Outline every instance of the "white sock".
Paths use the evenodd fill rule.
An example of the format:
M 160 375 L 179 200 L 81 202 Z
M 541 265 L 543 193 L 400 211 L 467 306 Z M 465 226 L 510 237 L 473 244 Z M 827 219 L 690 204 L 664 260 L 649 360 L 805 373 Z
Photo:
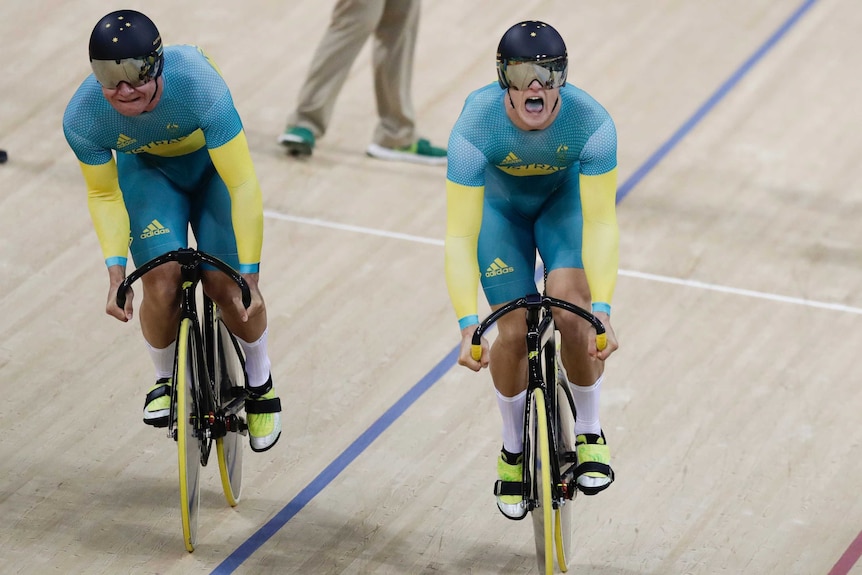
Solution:
M 145 341 L 146 345 L 155 368 L 156 379 L 169 378 L 173 376 L 175 348 L 175 341 L 170 344 L 165 349 L 157 349 Z
M 574 431 L 576 435 L 585 434 L 601 435 L 601 427 L 599 417 L 600 393 L 601 384 L 604 379 L 601 375 L 593 385 L 585 387 L 569 384 L 577 411 Z
M 271 365 L 270 359 L 267 352 L 267 341 L 268 329 L 265 329 L 260 338 L 256 342 L 249 343 L 238 337 L 237 339 L 244 352 L 246 360 L 246 370 L 248 377 L 250 388 L 259 387 L 265 384 L 270 377 Z
M 518 454 L 523 452 L 523 437 L 524 413 L 526 398 L 526 390 L 513 397 L 505 397 L 499 391 L 495 389 L 499 407 L 503 422 L 502 430 L 503 442 L 503 448 L 508 452 L 514 454 Z

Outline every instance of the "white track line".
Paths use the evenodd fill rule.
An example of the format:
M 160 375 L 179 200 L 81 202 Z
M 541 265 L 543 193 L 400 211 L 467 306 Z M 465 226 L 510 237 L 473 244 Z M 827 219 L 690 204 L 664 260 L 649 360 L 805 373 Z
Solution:
M 682 279 L 634 271 L 619 270 L 619 275 L 634 278 L 701 289 L 790 304 L 842 312 L 862 315 L 862 308 L 801 298 L 791 297 L 751 290 L 729 287 L 692 280 Z M 443 240 L 412 235 L 385 231 L 376 229 L 331 222 L 314 218 L 306 218 L 279 213 L 269 210 L 264 210 L 264 216 L 273 219 L 293 222 L 322 227 L 420 243 L 429 245 L 444 246 Z
M 779 302 L 862 315 L 862 309 L 841 304 L 829 303 L 750 290 L 705 283 L 694 280 L 686 280 L 640 272 L 620 270 L 618 275 L 664 283 L 673 284 L 726 293 Z
M 369 228 L 345 224 L 341 224 L 313 218 L 307 218 L 282 214 L 268 210 L 264 210 L 264 216 L 269 218 L 300 223 L 341 230 L 361 233 L 365 234 L 397 239 L 433 245 L 444 246 L 443 240 L 385 231 Z

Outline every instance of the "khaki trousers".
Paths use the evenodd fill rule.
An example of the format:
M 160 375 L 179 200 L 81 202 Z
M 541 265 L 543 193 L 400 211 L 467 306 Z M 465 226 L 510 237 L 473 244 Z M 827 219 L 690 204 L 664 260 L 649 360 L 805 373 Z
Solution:
M 305 127 L 319 137 L 325 134 L 333 113 L 337 97 L 358 54 L 368 38 L 373 34 L 374 40 L 372 56 L 376 102 L 379 121 L 373 136 L 374 143 L 389 148 L 411 145 L 416 138 L 411 91 L 413 61 L 420 13 L 420 0 L 338 0 L 332 14 L 331 22 L 316 50 L 305 82 L 300 92 L 297 108 L 288 121 L 288 125 Z

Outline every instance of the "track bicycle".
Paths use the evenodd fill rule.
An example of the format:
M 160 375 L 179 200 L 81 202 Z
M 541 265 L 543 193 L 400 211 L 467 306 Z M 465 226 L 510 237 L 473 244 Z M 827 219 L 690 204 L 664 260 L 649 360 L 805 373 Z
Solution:
M 608 343 L 604 325 L 591 313 L 571 303 L 544 295 L 531 294 L 503 305 L 484 319 L 473 333 L 471 355 L 478 361 L 481 357 L 481 337 L 499 318 L 518 309 L 525 309 L 527 326 L 528 382 L 523 432 L 524 456 L 522 480 L 512 482 L 496 481 L 494 495 L 521 495 L 532 518 L 539 569 L 548 575 L 554 574 L 554 548 L 559 569 L 566 573 L 571 556 L 572 518 L 572 501 L 578 490 L 576 483 L 578 466 L 574 437 L 575 407 L 572 393 L 562 373 L 556 346 L 556 331 L 551 308 L 559 308 L 578 315 L 592 325 L 596 332 L 597 349 L 604 349 Z
M 201 277 L 201 265 L 206 264 L 229 276 L 241 289 L 243 306 L 248 307 L 251 301 L 250 290 L 241 275 L 219 259 L 195 249 L 183 248 L 154 258 L 133 271 L 122 283 L 117 294 L 117 305 L 122 309 L 125 305 L 127 290 L 137 279 L 157 267 L 170 262 L 179 262 L 181 271 L 181 315 L 176 343 L 170 413 L 167 435 L 177 442 L 182 529 L 185 547 L 191 553 L 196 543 L 200 498 L 200 468 L 208 464 L 212 446 L 215 442 L 222 486 L 228 504 L 235 507 L 241 499 L 243 436 L 247 435 L 247 425 L 243 416 L 247 383 L 244 356 L 237 340 L 224 323 L 217 305 L 203 293 L 203 323 L 199 317 L 196 293 Z

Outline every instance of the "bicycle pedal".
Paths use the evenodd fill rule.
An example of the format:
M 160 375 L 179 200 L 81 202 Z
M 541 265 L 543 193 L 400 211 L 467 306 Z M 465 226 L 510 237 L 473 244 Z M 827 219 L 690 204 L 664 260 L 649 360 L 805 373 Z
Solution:
M 241 417 L 235 414 L 231 414 L 226 418 L 225 423 L 225 427 L 227 432 L 239 433 L 243 435 L 247 433 L 248 426 L 246 421 Z

